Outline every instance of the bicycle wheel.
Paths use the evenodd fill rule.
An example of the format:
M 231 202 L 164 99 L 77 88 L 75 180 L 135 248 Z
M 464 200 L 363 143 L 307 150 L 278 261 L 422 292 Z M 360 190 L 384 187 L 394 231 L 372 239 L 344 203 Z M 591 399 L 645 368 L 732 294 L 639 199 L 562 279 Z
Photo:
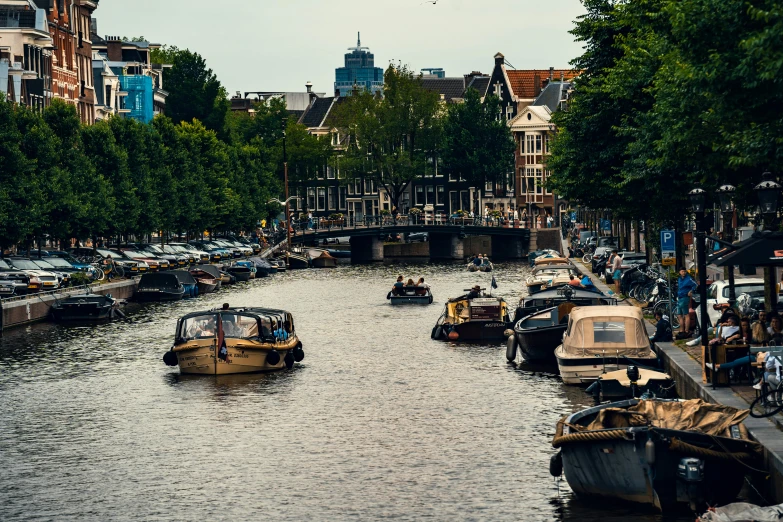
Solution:
M 125 277 L 125 271 L 123 267 L 119 266 L 115 266 L 114 269 L 114 277 L 121 278 Z
M 582 258 L 582 262 L 586 264 L 590 262 L 592 258 L 592 254 L 590 254 L 586 253 Z
M 669 316 L 669 311 L 668 302 L 664 301 L 659 301 L 653 309 L 654 314 L 655 313 L 660 311 L 663 315 Z M 669 321 L 672 328 L 675 329 L 679 328 L 680 324 L 679 319 L 674 310 L 671 311 L 673 312 L 669 318 Z
M 106 277 L 104 272 L 103 271 L 103 270 L 98 267 L 94 267 L 93 273 L 92 278 L 93 276 L 93 281 L 103 281 Z
M 762 418 L 771 416 L 783 411 L 783 390 L 779 389 L 772 389 L 761 395 L 754 400 L 750 407 L 750 415 L 755 418 Z

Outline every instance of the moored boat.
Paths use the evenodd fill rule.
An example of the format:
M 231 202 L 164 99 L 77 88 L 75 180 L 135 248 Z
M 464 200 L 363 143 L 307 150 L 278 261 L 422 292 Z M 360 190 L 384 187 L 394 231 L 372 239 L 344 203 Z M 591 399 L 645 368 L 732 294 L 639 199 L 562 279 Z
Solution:
M 57 322 L 84 323 L 96 323 L 109 321 L 118 318 L 125 317 L 120 308 L 120 302 L 109 295 L 87 294 L 83 294 L 69 297 L 55 302 L 50 311 L 53 319 Z
M 199 293 L 198 284 L 196 280 L 190 272 L 185 270 L 177 270 L 170 273 L 175 275 L 179 281 L 183 285 L 184 291 L 184 297 L 197 297 Z
M 509 319 L 507 303 L 500 297 L 479 297 L 471 298 L 468 294 L 457 298 L 450 299 L 446 304 L 443 312 L 432 331 L 431 335 L 432 339 L 466 342 L 500 342 L 505 339 L 505 332 L 513 324 Z
M 555 355 L 563 382 L 567 384 L 589 384 L 608 370 L 626 369 L 629 364 L 639 366 L 658 367 L 657 355 L 652 351 L 645 327 L 641 309 L 629 306 L 600 306 L 575 307 L 570 313 L 568 325 L 561 345 L 556 348 Z
M 608 401 L 612 402 L 627 399 L 645 397 L 665 399 L 672 398 L 676 395 L 673 385 L 673 379 L 669 374 L 650 369 L 630 366 L 625 370 L 618 370 L 602 374 L 596 381 L 587 388 L 586 392 L 593 395 L 597 404 Z
M 288 268 L 293 269 L 303 269 L 310 268 L 310 262 L 308 258 L 303 254 L 294 252 L 290 252 L 282 256 L 282 259 L 288 264 Z
M 165 273 L 149 273 L 142 275 L 135 293 L 134 298 L 139 301 L 145 302 L 158 301 L 172 301 L 181 300 L 185 293 L 184 287 L 180 282 L 177 276 L 170 272 Z
M 526 361 L 556 363 L 554 351 L 562 341 L 571 310 L 577 306 L 606 305 L 616 303 L 616 299 L 612 299 L 600 294 L 565 285 L 554 289 L 550 289 L 522 298 L 516 314 L 513 334 L 507 340 L 507 359 L 514 362 L 518 350 Z
M 330 255 L 328 251 L 320 249 L 309 249 L 307 252 L 311 266 L 315 268 L 335 268 L 337 265 L 337 259 Z
M 562 450 L 551 458 L 550 471 L 555 477 L 564 472 L 567 482 L 577 496 L 604 498 L 646 504 L 664 512 L 683 507 L 697 511 L 705 505 L 725 504 L 733 501 L 742 488 L 747 467 L 758 468 L 761 464 L 762 451 L 759 444 L 750 440 L 743 422 L 749 412 L 696 400 L 683 401 L 654 399 L 650 400 L 631 399 L 597 406 L 567 416 L 558 423 L 553 446 Z
M 202 269 L 203 265 L 199 265 L 188 272 L 193 276 L 197 283 L 197 287 L 200 294 L 212 293 L 219 289 L 222 283 L 212 274 Z
M 250 267 L 242 265 L 236 262 L 236 264 L 224 267 L 224 271 L 228 274 L 234 277 L 236 282 L 246 282 L 250 280 L 252 273 Z
M 231 308 L 191 313 L 179 319 L 176 328 L 174 345 L 164 356 L 164 362 L 170 366 L 179 366 L 181 374 L 218 375 L 274 371 L 292 367 L 304 358 L 302 344 L 296 333 L 292 315 L 286 311 L 251 307 L 247 308 Z

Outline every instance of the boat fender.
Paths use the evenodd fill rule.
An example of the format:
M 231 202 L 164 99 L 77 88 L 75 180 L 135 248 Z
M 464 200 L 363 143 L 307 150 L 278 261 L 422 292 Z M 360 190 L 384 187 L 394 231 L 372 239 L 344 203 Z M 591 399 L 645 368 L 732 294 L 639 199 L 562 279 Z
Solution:
M 280 361 L 280 356 L 279 352 L 275 350 L 272 350 L 268 352 L 266 359 L 267 364 L 273 366 L 277 365 Z
M 294 359 L 296 362 L 300 362 L 304 359 L 305 355 L 300 343 L 293 351 L 293 355 Z
M 178 359 L 176 354 L 174 351 L 170 350 L 171 351 L 168 351 L 164 354 L 163 359 L 164 363 L 168 366 L 177 366 L 178 362 Z
M 559 451 L 550 457 L 549 470 L 550 474 L 554 477 L 560 477 L 563 471 L 562 452 L 563 451 Z
M 504 330 L 504 334 L 503 332 L 504 337 L 508 338 L 514 335 L 514 330 L 509 328 L 509 329 Z
M 517 345 L 515 336 L 512 333 L 507 339 L 507 344 L 506 357 L 509 362 L 515 361 L 517 356 Z
M 647 462 L 650 466 L 654 465 L 656 460 L 655 449 L 655 444 L 652 439 L 648 439 L 645 444 L 645 457 Z
M 448 335 L 448 339 L 454 341 L 459 339 L 459 333 L 453 330 L 451 331 L 450 331 Z
M 436 325 L 433 329 L 431 333 L 431 339 L 438 339 L 442 337 L 443 331 L 442 327 L 440 325 Z
M 429 304 L 432 304 L 433 302 L 433 297 L 431 294 L 429 297 Z
M 295 362 L 295 358 L 292 351 L 288 351 L 284 357 L 284 361 L 286 366 L 289 370 L 293 367 Z
M 388 301 L 391 298 L 392 294 L 392 293 L 393 292 L 389 291 L 386 298 L 387 298 Z

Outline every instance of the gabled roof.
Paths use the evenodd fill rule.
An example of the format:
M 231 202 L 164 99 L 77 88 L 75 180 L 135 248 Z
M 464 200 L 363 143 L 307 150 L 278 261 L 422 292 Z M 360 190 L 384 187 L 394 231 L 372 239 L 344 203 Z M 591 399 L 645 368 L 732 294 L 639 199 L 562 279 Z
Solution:
M 491 78 L 487 76 L 481 76 L 473 78 L 465 90 L 472 88 L 478 91 L 481 97 L 485 97 L 488 89 L 490 80 Z
M 465 91 L 465 80 L 461 77 L 452 77 L 448 78 L 422 78 L 422 86 L 426 89 L 444 96 L 445 100 L 450 103 L 455 98 L 462 98 Z
M 532 104 L 534 106 L 545 106 L 552 112 L 556 112 L 560 106 L 560 102 L 566 99 L 566 93 L 571 87 L 571 82 L 561 82 L 557 81 L 548 84 Z
M 323 127 L 323 123 L 329 112 L 336 97 L 325 97 L 323 98 L 316 98 L 310 106 L 306 110 L 298 122 L 309 128 Z
M 539 128 L 543 126 L 548 126 L 551 119 L 551 113 L 548 107 L 544 105 L 540 106 L 531 105 L 524 108 L 517 116 L 510 120 L 507 124 L 512 130 L 520 130 L 534 128 Z
M 514 96 L 521 99 L 534 99 L 539 94 L 544 82 L 549 79 L 551 73 L 553 81 L 559 80 L 562 74 L 564 80 L 570 80 L 578 75 L 578 71 L 570 70 L 556 70 L 552 71 L 548 69 L 534 70 L 509 70 L 504 68 L 509 81 L 510 87 Z

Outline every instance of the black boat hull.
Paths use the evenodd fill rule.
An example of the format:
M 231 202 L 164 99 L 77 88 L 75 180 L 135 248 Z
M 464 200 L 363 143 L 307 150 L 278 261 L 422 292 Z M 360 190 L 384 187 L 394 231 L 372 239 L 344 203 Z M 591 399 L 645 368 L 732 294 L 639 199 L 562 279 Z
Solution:
M 174 291 L 170 292 L 160 291 L 148 291 L 138 290 L 134 297 L 138 302 L 164 302 L 177 301 L 182 299 L 184 295 L 184 291 Z
M 250 269 L 246 268 L 234 269 L 233 268 L 228 270 L 228 273 L 235 277 L 237 282 L 245 282 L 249 281 L 251 277 L 251 273 Z
M 567 324 L 554 325 L 554 326 L 523 330 L 515 329 L 515 335 L 517 342 L 519 351 L 526 361 L 535 362 L 557 363 L 554 352 L 561 343 Z
M 51 312 L 53 321 L 67 323 L 94 323 L 111 321 L 114 317 L 114 308 L 110 306 L 106 307 L 94 308 L 81 307 L 77 308 L 52 308 Z
M 508 323 L 501 321 L 471 321 L 444 328 L 443 339 L 461 342 L 476 343 L 488 342 L 492 343 L 505 341 L 506 337 L 504 332 L 508 329 L 513 327 L 512 323 Z M 457 333 L 458 339 L 449 339 L 448 334 L 453 331 Z
M 198 281 L 197 284 L 199 294 L 203 294 L 215 292 L 219 287 L 218 283 L 209 283 Z

